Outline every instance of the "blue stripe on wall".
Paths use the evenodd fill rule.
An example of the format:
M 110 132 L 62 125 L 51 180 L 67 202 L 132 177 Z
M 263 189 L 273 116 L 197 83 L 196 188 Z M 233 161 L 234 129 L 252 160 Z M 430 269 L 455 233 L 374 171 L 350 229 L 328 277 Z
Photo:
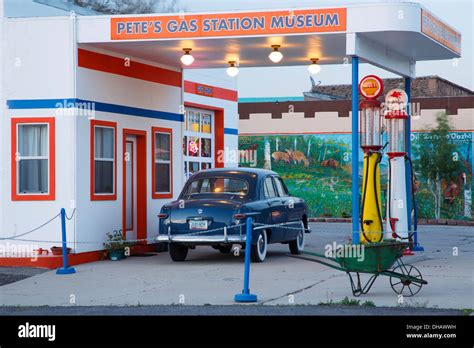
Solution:
M 93 105 L 94 110 L 99 111 L 134 116 L 144 117 L 158 119 L 181 122 L 184 122 L 184 116 L 180 114 L 154 110 L 133 107 L 107 103 L 86 100 L 73 98 L 67 99 L 44 99 L 22 100 L 7 100 L 7 107 L 10 109 L 43 109 L 66 108 L 76 107 L 89 109 L 89 105 Z
M 75 98 L 70 98 L 68 99 L 34 99 L 26 100 L 28 99 L 18 100 L 7 100 L 7 107 L 10 109 L 50 109 L 62 107 L 74 107 L 76 100 Z
M 232 128 L 224 128 L 224 134 L 233 135 L 238 135 L 238 129 Z

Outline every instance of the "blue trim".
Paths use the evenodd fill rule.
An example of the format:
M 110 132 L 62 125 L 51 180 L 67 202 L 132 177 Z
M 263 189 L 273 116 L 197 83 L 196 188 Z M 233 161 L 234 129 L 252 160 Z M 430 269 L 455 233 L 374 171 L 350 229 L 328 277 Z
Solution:
M 232 128 L 224 128 L 224 134 L 233 135 L 238 135 L 238 129 Z
M 12 100 L 7 100 L 7 105 L 8 109 L 51 109 L 58 108 L 58 104 L 64 105 L 65 103 L 69 107 L 76 103 L 76 98 L 64 98 L 62 99 L 34 99 Z
M 408 107 L 407 106 L 408 117 L 406 122 L 405 135 L 405 144 L 407 155 L 411 159 L 411 136 L 410 138 L 411 130 L 411 112 L 410 108 L 411 98 L 411 77 L 405 77 L 404 81 L 405 87 L 405 92 L 407 93 L 407 97 Z M 406 181 L 407 207 L 407 211 L 408 231 L 411 231 L 412 224 L 411 213 L 412 209 L 411 190 L 412 192 L 411 183 L 411 170 L 410 166 L 405 166 Z
M 238 98 L 238 103 L 247 103 L 266 102 L 278 102 L 299 101 L 304 101 L 304 97 L 256 97 L 254 98 Z
M 94 104 L 94 108 L 96 111 L 113 113 L 126 115 L 143 117 L 166 120 L 171 121 L 184 122 L 184 116 L 180 114 L 154 110 L 133 107 L 121 105 L 86 100 L 74 98 L 65 98 L 63 99 L 44 99 L 22 100 L 7 100 L 7 107 L 10 109 L 52 109 L 64 106 L 68 108 L 75 107 L 81 107 L 81 104 L 87 103 Z
M 352 142 L 351 146 L 352 162 L 352 244 L 360 244 L 359 223 L 359 216 L 360 212 L 359 199 L 359 140 L 359 126 L 358 122 L 359 110 L 359 93 L 358 89 L 359 77 L 359 58 L 355 56 L 352 59 Z

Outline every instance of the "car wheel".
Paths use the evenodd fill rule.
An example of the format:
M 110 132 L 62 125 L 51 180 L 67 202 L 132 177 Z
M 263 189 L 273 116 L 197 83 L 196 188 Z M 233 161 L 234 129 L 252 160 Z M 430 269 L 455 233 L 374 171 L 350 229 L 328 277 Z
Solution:
M 217 249 L 221 252 L 219 253 L 225 254 L 229 254 L 232 250 L 232 246 L 234 245 L 231 244 L 227 245 L 219 246 Z
M 297 238 L 289 243 L 289 247 L 291 254 L 302 254 L 300 253 L 304 250 L 305 240 L 305 229 L 304 231 L 305 226 L 303 222 L 301 223 L 302 229 L 298 233 Z
M 170 243 L 169 248 L 169 253 L 172 260 L 176 262 L 184 261 L 186 259 L 188 252 L 188 247 L 177 244 Z
M 267 251 L 267 234 L 265 230 L 261 230 L 257 238 L 256 244 L 252 244 L 251 247 L 251 258 L 253 262 L 263 262 L 265 259 Z

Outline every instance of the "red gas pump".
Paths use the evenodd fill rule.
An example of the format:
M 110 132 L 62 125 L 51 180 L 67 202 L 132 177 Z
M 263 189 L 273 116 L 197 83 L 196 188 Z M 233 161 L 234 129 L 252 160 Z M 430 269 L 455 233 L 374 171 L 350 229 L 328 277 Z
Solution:
M 406 92 L 401 89 L 393 89 L 387 93 L 385 100 L 385 110 L 384 114 L 385 118 L 389 144 L 387 153 L 389 158 L 389 170 L 387 204 L 387 224 L 386 228 L 387 232 L 385 236 L 386 239 L 409 240 L 411 236 L 408 226 L 407 195 L 406 186 L 406 160 L 408 160 L 406 149 L 406 124 L 408 119 L 408 115 L 406 111 L 408 98 Z

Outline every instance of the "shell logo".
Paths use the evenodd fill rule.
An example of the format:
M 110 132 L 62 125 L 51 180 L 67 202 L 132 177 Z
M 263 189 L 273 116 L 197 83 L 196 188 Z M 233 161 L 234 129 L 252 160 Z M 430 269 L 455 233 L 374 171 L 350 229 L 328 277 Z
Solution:
M 360 94 L 364 96 L 367 99 L 375 99 L 381 95 L 383 91 L 384 86 L 382 80 L 378 77 L 374 75 L 369 75 L 367 76 L 366 76 L 360 81 L 359 86 L 359 90 Z

